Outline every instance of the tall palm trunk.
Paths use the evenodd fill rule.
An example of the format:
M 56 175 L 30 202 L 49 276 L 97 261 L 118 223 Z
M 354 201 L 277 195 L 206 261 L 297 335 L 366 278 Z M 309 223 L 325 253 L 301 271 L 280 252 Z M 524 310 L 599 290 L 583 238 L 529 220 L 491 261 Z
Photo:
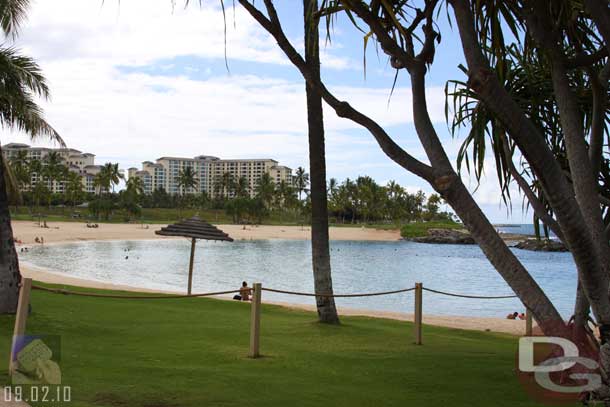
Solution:
M 19 283 L 21 279 L 17 254 L 14 244 L 9 208 L 9 202 L 5 180 L 2 152 L 0 147 L 0 314 L 11 313 L 15 312 L 17 307 L 19 287 Z
M 316 293 L 333 293 L 332 285 L 329 244 L 328 217 L 326 181 L 324 129 L 322 101 L 321 97 L 310 85 L 306 85 L 307 109 L 308 119 L 311 203 L 312 207 L 311 220 L 312 259 L 315 289 Z M 305 27 L 305 48 L 306 62 L 319 80 L 320 74 L 318 22 L 314 20 L 313 14 L 318 10 L 317 0 L 303 0 Z M 334 298 L 330 297 L 316 297 L 317 309 L 320 322 L 331 323 L 339 323 Z

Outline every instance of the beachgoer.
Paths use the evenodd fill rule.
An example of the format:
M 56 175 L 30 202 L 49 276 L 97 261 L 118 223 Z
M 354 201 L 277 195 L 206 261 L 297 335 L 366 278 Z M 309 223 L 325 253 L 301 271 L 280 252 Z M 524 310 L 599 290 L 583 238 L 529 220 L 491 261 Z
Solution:
M 248 286 L 246 281 L 242 281 L 242 286 L 239 290 L 239 294 L 234 296 L 233 299 L 241 301 L 250 301 L 250 294 L 251 290 Z
M 37 237 L 35 237 L 35 243 L 40 243 L 40 239 Z
M 525 320 L 526 318 L 526 317 L 525 313 L 520 313 L 518 316 L 519 319 L 521 320 Z
M 43 244 L 44 244 L 44 239 L 41 235 L 40 239 L 40 243 Z
M 515 320 L 516 320 L 519 314 L 518 312 L 513 312 L 515 313 L 508 314 L 506 318 L 506 319 Z

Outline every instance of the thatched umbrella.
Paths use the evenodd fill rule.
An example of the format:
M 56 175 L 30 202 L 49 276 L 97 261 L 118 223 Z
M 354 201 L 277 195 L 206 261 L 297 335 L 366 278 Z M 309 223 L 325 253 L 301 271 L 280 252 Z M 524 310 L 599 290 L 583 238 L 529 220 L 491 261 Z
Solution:
M 223 241 L 227 241 L 231 242 L 234 240 L 225 233 L 216 227 L 196 216 L 189 219 L 183 220 L 177 223 L 169 225 L 154 233 L 158 235 L 169 236 L 177 236 L 191 238 L 191 246 L 188 281 L 188 294 L 191 294 L 193 269 L 195 249 L 196 239 Z

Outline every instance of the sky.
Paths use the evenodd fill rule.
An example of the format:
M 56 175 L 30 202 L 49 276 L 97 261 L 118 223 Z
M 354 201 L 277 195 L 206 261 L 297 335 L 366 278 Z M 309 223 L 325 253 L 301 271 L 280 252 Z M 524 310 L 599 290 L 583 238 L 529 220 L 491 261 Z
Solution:
M 235 8 L 226 0 L 226 61 L 225 56 L 225 21 L 218 0 L 194 1 L 185 9 L 183 0 L 92 0 L 35 0 L 19 37 L 11 44 L 37 60 L 49 81 L 52 98 L 41 102 L 48 120 L 59 132 L 69 147 L 95 154 L 97 163 L 118 162 L 123 169 L 142 166 L 140 162 L 166 156 L 184 156 L 211 155 L 223 158 L 272 158 L 294 169 L 300 166 L 308 168 L 307 132 L 304 81 L 273 40 L 237 3 Z M 340 18 L 331 30 L 331 43 L 322 40 L 322 78 L 334 94 L 379 122 L 403 148 L 422 161 L 427 161 L 412 124 L 410 85 L 405 73 L 399 74 L 394 94 L 389 98 L 395 73 L 382 53 L 378 54 L 371 42 L 364 51 L 363 35 L 345 18 Z M 325 108 L 327 174 L 340 180 L 366 174 L 383 184 L 393 179 L 411 191 L 433 192 L 427 183 L 390 160 L 367 131 L 350 121 L 338 118 L 330 108 Z M 435 127 L 453 163 L 466 130 L 453 139 L 446 123 L 444 87 L 448 79 L 466 79 L 458 67 L 463 58 L 456 31 L 441 17 L 442 40 L 427 79 L 428 107 Z M 532 213 L 524 213 L 519 193 L 514 189 L 512 209 L 501 204 L 492 157 L 486 161 L 486 175 L 479 184 L 464 171 L 462 177 L 489 218 L 495 223 L 530 223 Z M 298 0 L 284 0 L 277 3 L 285 31 L 297 49 L 302 50 L 302 5 Z M 4 131 L 1 143 L 22 142 L 42 146 L 54 146 L 43 140 L 31 143 L 26 135 Z

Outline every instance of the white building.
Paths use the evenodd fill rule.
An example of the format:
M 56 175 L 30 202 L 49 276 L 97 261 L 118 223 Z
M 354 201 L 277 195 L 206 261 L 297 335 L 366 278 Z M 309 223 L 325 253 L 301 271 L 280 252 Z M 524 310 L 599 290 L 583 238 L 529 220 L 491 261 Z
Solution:
M 32 147 L 26 144 L 14 143 L 10 143 L 1 147 L 4 158 L 10 160 L 16 157 L 20 151 L 26 151 L 28 161 L 38 160 L 44 166 L 46 157 L 52 152 L 57 152 L 60 156 L 64 165 L 70 170 L 82 176 L 83 187 L 86 192 L 94 193 L 95 189 L 93 185 L 93 180 L 96 174 L 100 172 L 101 166 L 94 164 L 95 155 L 90 153 L 82 153 L 81 151 L 69 148 L 56 148 Z M 52 186 L 50 181 L 46 180 L 48 189 L 55 193 L 63 193 L 66 182 L 60 181 L 54 181 Z M 30 186 L 32 187 L 42 180 L 41 174 L 32 173 Z
M 193 158 L 171 157 L 161 157 L 154 162 L 146 161 L 142 163 L 142 169 L 132 168 L 128 169 L 128 174 L 130 178 L 134 176 L 143 179 L 145 193 L 151 193 L 155 190 L 162 188 L 170 194 L 177 194 L 182 192 L 179 188 L 177 179 L 181 171 L 188 167 L 192 168 L 196 176 L 197 187 L 188 189 L 185 193 L 198 193 L 205 192 L 212 196 L 219 192 L 217 187 L 227 172 L 236 183 L 242 177 L 248 180 L 249 192 L 252 196 L 259 179 L 265 173 L 269 174 L 274 183 L 278 184 L 283 181 L 293 184 L 292 170 L 285 166 L 280 166 L 276 160 L 270 159 L 222 159 L 212 156 L 201 155 Z

